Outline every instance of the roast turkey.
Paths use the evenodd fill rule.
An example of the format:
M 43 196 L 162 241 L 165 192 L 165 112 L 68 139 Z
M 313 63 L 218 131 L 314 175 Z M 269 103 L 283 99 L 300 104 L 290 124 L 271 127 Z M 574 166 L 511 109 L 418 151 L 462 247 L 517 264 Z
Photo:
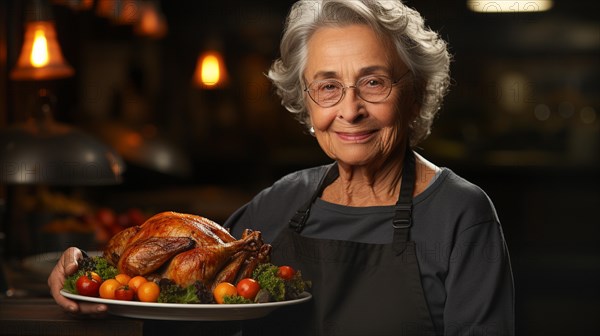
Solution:
M 174 212 L 163 212 L 153 216 L 141 225 L 128 228 L 113 236 L 104 250 L 104 257 L 118 268 L 119 272 L 131 275 L 156 276 L 169 279 L 181 286 L 187 286 L 200 280 L 208 289 L 223 281 L 233 282 L 250 275 L 257 265 L 269 260 L 271 245 L 263 243 L 260 231 L 245 230 L 239 241 L 220 225 L 204 217 Z

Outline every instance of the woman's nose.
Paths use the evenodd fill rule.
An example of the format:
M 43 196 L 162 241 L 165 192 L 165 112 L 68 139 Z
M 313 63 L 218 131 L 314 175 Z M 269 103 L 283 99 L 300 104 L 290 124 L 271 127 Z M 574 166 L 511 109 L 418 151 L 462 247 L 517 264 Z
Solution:
M 346 88 L 344 96 L 343 96 L 338 108 L 339 108 L 337 117 L 346 121 L 352 123 L 356 122 L 363 118 L 366 114 L 364 102 L 358 95 L 356 89 L 352 86 Z

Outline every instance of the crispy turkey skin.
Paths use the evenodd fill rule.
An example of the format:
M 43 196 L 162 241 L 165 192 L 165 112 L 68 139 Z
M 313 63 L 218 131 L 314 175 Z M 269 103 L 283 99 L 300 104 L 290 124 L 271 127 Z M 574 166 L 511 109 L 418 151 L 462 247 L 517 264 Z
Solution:
M 199 281 L 209 288 L 217 281 L 234 281 L 244 274 L 249 274 L 258 265 L 257 260 L 264 262 L 269 260 L 270 245 L 263 243 L 260 232 L 247 230 L 238 241 L 219 224 L 201 216 L 172 212 L 163 212 L 153 216 L 139 226 L 131 227 L 116 234 L 108 243 L 104 251 L 104 257 L 122 272 L 131 276 L 157 274 L 161 277 L 170 279 L 182 287 Z

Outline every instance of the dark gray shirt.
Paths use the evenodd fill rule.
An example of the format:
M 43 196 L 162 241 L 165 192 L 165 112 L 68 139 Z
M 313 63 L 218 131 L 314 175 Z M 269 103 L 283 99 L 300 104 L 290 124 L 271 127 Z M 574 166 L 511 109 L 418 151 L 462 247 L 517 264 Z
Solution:
M 413 200 L 413 224 L 409 237 L 416 242 L 417 254 L 425 296 L 435 325 L 439 333 L 447 335 L 477 335 L 481 334 L 514 335 L 514 298 L 512 274 L 508 253 L 500 224 L 492 202 L 481 189 L 455 174 L 445 167 L 434 182 Z M 232 228 L 233 235 L 239 237 L 245 227 L 261 231 L 266 242 L 272 241 L 287 224 L 290 218 L 311 197 L 328 166 L 322 166 L 301 171 L 288 175 L 260 193 L 251 201 L 231 216 L 225 225 Z M 310 217 L 302 234 L 316 238 L 345 240 L 378 244 L 391 243 L 393 234 L 392 219 L 394 213 L 393 206 L 351 207 L 330 203 L 317 198 L 311 209 Z

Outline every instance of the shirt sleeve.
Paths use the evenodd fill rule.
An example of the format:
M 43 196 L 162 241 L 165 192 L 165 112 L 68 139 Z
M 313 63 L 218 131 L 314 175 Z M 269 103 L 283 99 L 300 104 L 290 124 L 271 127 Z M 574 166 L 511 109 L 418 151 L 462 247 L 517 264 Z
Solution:
M 230 230 L 233 236 L 240 237 L 244 229 L 249 228 L 249 229 L 261 231 L 264 241 L 269 243 L 273 241 L 278 234 L 288 223 L 296 211 L 301 206 L 308 200 L 328 166 L 322 166 L 313 169 L 291 173 L 287 175 L 259 193 L 248 203 L 233 213 L 230 217 L 223 225 Z
M 445 283 L 447 296 L 444 311 L 444 335 L 514 335 L 514 291 L 512 273 L 508 251 L 500 224 L 496 221 L 486 221 L 467 228 L 458 234 L 450 256 L 449 265 L 449 270 Z
M 248 210 L 249 206 L 249 202 L 234 212 L 226 221 L 223 226 L 228 229 L 233 236 L 239 239 L 241 236 L 244 229 L 248 228 L 253 229 L 251 225 L 252 221 L 251 216 L 251 211 Z

